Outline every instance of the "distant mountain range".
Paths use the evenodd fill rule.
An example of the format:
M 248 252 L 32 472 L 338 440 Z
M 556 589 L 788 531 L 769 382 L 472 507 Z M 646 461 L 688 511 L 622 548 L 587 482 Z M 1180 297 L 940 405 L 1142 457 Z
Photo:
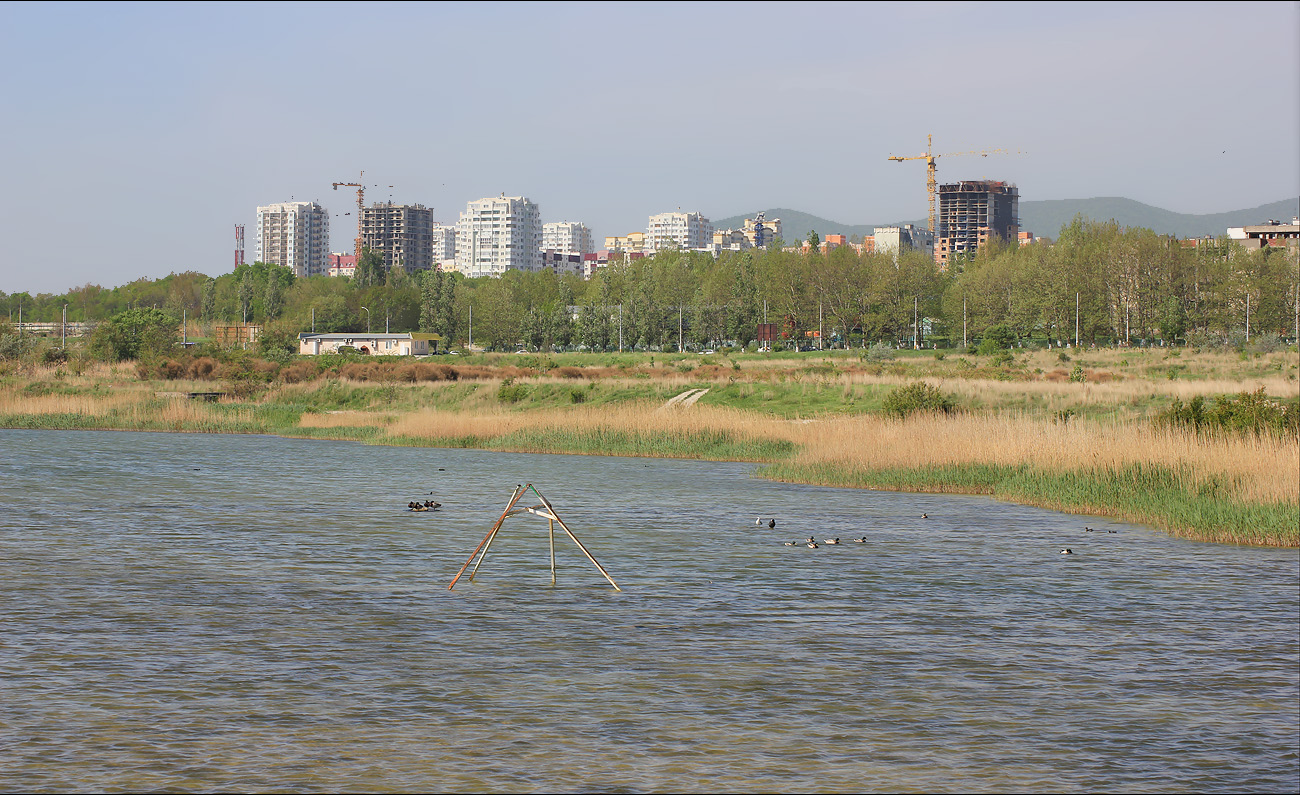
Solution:
M 1103 197 L 1087 199 L 1067 200 L 1023 201 L 1019 205 L 1021 231 L 1031 231 L 1037 237 L 1056 238 L 1061 229 L 1079 215 L 1094 221 L 1115 221 L 1122 227 L 1140 227 L 1182 238 L 1224 235 L 1227 228 L 1266 223 L 1269 219 L 1287 222 L 1300 213 L 1300 197 L 1236 211 L 1201 215 L 1176 213 L 1120 197 Z M 866 236 L 873 234 L 876 226 L 890 226 L 908 223 L 924 228 L 929 223 L 926 218 L 879 224 L 844 224 L 786 208 L 772 208 L 764 211 L 768 219 L 781 219 L 783 239 L 790 242 L 806 239 L 810 231 L 815 229 L 821 237 L 831 234 Z M 712 221 L 715 229 L 741 229 L 745 218 L 755 218 L 756 212 Z

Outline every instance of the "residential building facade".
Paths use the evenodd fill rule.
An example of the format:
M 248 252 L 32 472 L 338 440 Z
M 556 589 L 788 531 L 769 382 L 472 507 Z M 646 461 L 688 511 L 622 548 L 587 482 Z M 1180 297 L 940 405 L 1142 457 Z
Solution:
M 652 254 L 664 249 L 695 250 L 704 250 L 710 248 L 713 230 L 710 220 L 697 213 L 670 212 L 650 216 L 645 239 L 645 251 Z
M 934 249 L 934 236 L 926 229 L 909 224 L 899 226 L 885 227 L 876 227 L 870 241 L 869 251 L 888 254 L 896 259 L 901 252 L 909 250 L 918 250 L 931 257 Z M 869 248 L 864 244 L 864 251 Z
M 420 204 L 406 205 L 382 201 L 362 210 L 361 228 L 362 246 L 383 254 L 385 269 L 404 268 L 408 273 L 432 268 L 434 264 L 432 243 L 433 237 L 432 210 Z
M 542 234 L 539 206 L 525 197 L 506 197 L 503 193 L 500 197 L 486 198 L 469 202 L 456 225 L 455 255 L 456 269 L 468 277 L 499 276 L 509 269 L 536 271 L 541 268 Z
M 1254 250 L 1271 247 L 1287 247 L 1294 248 L 1300 245 L 1300 217 L 1293 218 L 1289 224 L 1271 220 L 1264 224 L 1227 228 L 1227 237 L 1238 242 L 1245 250 Z
M 605 238 L 605 250 L 629 253 L 644 253 L 646 249 L 646 232 L 632 232 L 625 236 L 609 236 Z
M 594 252 L 591 230 L 584 224 L 575 222 L 556 222 L 542 224 L 542 241 L 541 250 L 566 254 L 585 254 Z
M 445 225 L 435 221 L 432 226 L 431 236 L 432 246 L 432 256 L 435 264 L 455 259 L 455 247 L 456 231 L 454 225 Z
M 754 219 L 744 219 L 742 231 L 750 247 L 764 249 L 781 238 L 781 219 L 775 219 L 767 220 L 764 213 L 758 213 Z
M 585 254 L 578 252 L 568 253 L 550 250 L 542 251 L 542 268 L 551 270 L 558 275 L 566 275 L 571 274 L 586 277 L 584 265 Z
M 329 240 L 329 227 L 328 212 L 316 202 L 286 202 L 257 207 L 256 261 L 288 267 L 299 277 L 324 275 L 328 272 Z
M 1018 211 L 1019 194 L 1017 187 L 1004 182 L 981 180 L 941 185 L 939 191 L 934 256 L 937 263 L 946 268 L 950 261 L 961 256 L 972 255 L 991 238 L 997 237 L 1007 241 L 1017 241 L 1019 232 Z
M 330 253 L 328 259 L 328 268 L 327 275 L 331 277 L 338 277 L 345 276 L 350 277 L 355 274 L 356 262 L 356 254 Z

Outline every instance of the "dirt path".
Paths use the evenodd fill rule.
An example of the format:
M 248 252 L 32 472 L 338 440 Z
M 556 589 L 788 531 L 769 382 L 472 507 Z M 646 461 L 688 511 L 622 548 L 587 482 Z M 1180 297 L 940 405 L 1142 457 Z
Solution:
M 688 390 L 675 396 L 666 402 L 659 410 L 664 410 L 675 407 L 689 407 L 710 390 L 708 388 Z

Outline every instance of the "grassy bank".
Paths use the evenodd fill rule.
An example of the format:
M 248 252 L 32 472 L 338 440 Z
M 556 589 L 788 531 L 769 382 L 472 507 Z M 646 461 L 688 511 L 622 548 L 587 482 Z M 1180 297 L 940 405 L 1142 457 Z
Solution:
M 458 367 L 458 377 L 429 383 L 398 381 L 382 372 L 354 368 L 355 378 L 328 373 L 295 383 L 271 382 L 258 390 L 208 403 L 185 395 L 225 388 L 207 380 L 142 380 L 130 366 L 104 366 L 79 374 L 35 368 L 0 378 L 0 427 L 258 433 L 382 444 L 757 462 L 762 477 L 824 485 L 918 491 L 978 493 L 1064 511 L 1105 515 L 1159 527 L 1175 535 L 1207 541 L 1300 547 L 1300 443 L 1293 437 L 1211 434 L 1152 426 L 1151 417 L 1174 400 L 1261 387 L 1285 399 L 1296 395 L 1294 354 L 1254 359 L 1190 356 L 1182 361 L 1187 377 L 1149 376 L 1152 353 L 1101 353 L 1080 382 L 1038 365 L 1060 364 L 1059 355 L 1040 351 L 995 369 L 987 363 L 914 354 L 880 365 L 855 356 L 745 358 L 704 362 L 701 357 L 631 355 L 537 361 L 539 356 L 474 356 Z M 919 376 L 950 394 L 960 410 L 957 414 L 886 419 L 878 411 L 891 390 Z M 664 408 L 674 395 L 708 389 L 690 408 Z

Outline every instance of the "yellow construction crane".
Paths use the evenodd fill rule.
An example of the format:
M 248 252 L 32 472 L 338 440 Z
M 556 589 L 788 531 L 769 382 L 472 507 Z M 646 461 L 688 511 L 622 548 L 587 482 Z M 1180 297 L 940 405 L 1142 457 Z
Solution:
M 973 155 L 987 156 L 991 154 L 1005 154 L 1006 150 L 1000 149 L 936 154 L 932 152 L 932 135 L 927 135 L 927 151 L 925 155 L 909 156 L 890 156 L 887 160 L 902 162 L 902 161 L 924 159 L 927 165 L 927 189 L 929 205 L 929 230 L 933 236 L 936 232 L 936 196 L 937 192 L 936 159 L 942 156 Z
M 360 262 L 360 258 L 362 251 L 362 211 L 364 204 L 364 186 L 361 182 L 356 183 L 344 182 L 333 182 L 333 189 L 336 190 L 341 186 L 357 188 L 357 236 L 355 240 L 355 254 L 358 265 Z M 364 176 L 364 171 L 361 171 L 361 178 Z

